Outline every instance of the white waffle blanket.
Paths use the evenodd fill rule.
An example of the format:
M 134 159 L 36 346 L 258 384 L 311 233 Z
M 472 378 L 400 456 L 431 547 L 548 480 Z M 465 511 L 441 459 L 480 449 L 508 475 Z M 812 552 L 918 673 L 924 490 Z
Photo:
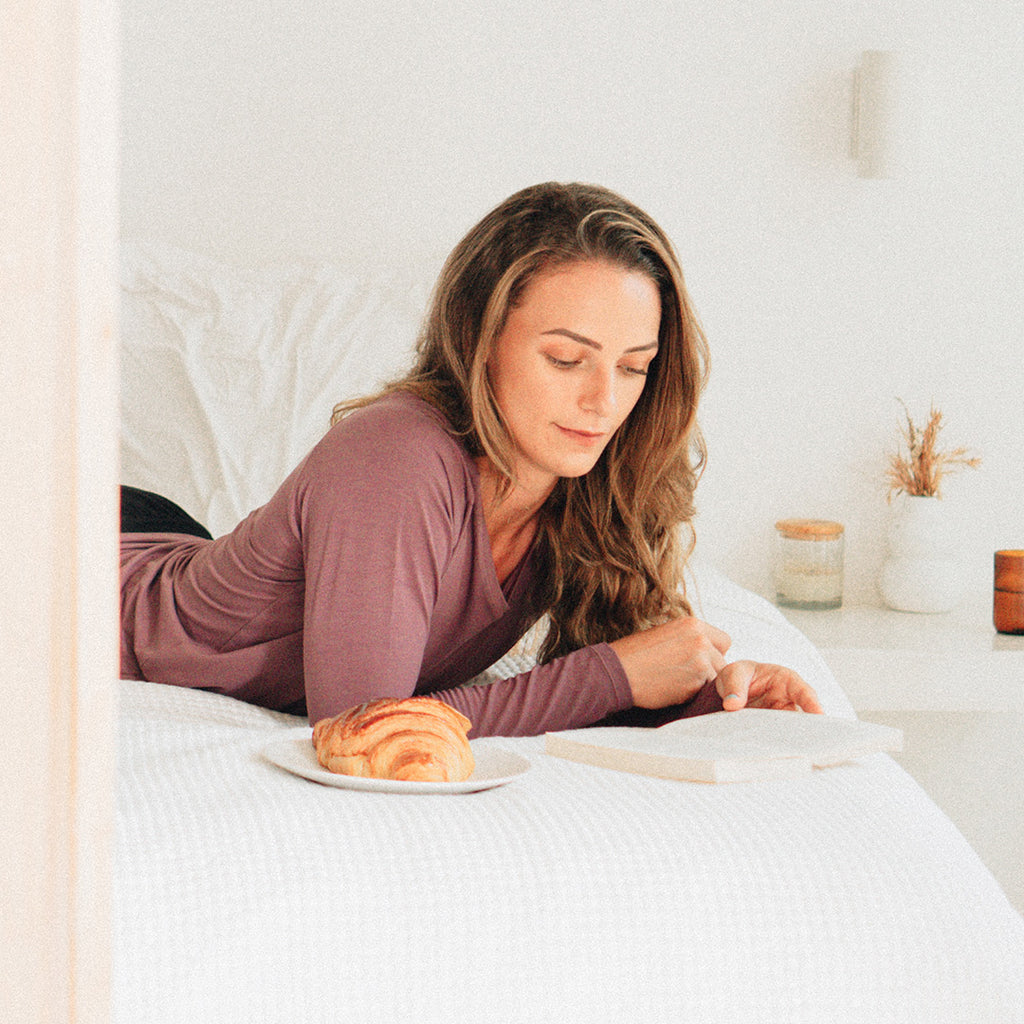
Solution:
M 1006 1024 L 1024 1020 L 1024 923 L 952 824 L 887 756 L 879 755 L 795 780 L 721 786 L 667 782 L 548 758 L 539 739 L 499 741 L 530 759 L 533 769 L 505 786 L 471 796 L 416 796 L 364 793 L 321 787 L 271 766 L 258 753 L 278 732 L 303 722 L 215 695 L 126 681 L 122 685 L 116 928 L 115 1007 L 117 1024 L 396 1024 L 521 1024 L 735 1024 Z M 792 664 L 817 686 L 830 713 L 850 715 L 851 709 L 814 649 L 766 603 L 711 573 L 700 573 L 701 615 L 733 634 L 735 655 Z

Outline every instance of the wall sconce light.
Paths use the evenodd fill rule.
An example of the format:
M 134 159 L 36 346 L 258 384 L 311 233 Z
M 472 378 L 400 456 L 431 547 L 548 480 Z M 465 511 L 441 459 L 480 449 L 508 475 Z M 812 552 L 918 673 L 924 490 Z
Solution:
M 864 178 L 886 178 L 891 176 L 891 150 L 896 88 L 896 55 L 890 51 L 871 50 L 863 52 L 860 66 L 854 70 L 853 104 L 853 119 L 851 137 L 851 155 L 858 163 L 857 176 Z

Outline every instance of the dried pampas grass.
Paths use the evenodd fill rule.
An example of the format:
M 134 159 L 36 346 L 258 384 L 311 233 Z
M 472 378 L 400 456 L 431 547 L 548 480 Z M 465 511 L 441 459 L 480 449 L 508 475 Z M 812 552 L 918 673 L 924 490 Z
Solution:
M 941 482 L 945 476 L 962 468 L 974 468 L 981 464 L 981 458 L 971 455 L 968 449 L 961 447 L 942 452 L 937 446 L 937 439 L 942 426 L 943 417 L 940 411 L 932 407 L 927 425 L 922 429 L 916 426 L 905 404 L 901 400 L 906 418 L 906 423 L 901 432 L 903 445 L 897 452 L 890 456 L 887 472 L 889 486 L 888 501 L 896 494 L 903 493 L 912 496 L 928 496 L 941 497 Z

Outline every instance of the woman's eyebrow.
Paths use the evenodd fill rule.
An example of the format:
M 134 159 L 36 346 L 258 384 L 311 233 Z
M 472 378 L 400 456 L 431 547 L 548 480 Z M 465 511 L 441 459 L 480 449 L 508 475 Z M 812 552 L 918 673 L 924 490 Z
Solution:
M 542 332 L 543 335 L 561 335 L 569 338 L 579 343 L 590 347 L 596 350 L 601 351 L 603 347 L 595 341 L 567 329 L 558 328 Z M 649 350 L 658 348 L 658 342 L 656 341 L 649 344 L 632 347 L 625 351 L 629 353 Z

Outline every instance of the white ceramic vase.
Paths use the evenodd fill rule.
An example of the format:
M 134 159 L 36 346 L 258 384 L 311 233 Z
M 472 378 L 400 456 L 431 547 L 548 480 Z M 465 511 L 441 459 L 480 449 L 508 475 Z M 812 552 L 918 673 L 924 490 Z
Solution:
M 893 509 L 889 525 L 889 556 L 883 565 L 880 586 L 883 600 L 898 611 L 938 612 L 952 610 L 964 595 L 964 572 L 957 556 L 956 529 L 941 499 L 904 496 Z
M 936 497 L 905 496 L 893 509 L 888 532 L 889 556 L 881 568 L 880 589 L 884 602 L 893 609 L 910 612 L 937 613 L 949 611 L 957 605 L 963 594 L 963 572 L 958 556 L 958 541 L 955 525 L 941 499 Z

